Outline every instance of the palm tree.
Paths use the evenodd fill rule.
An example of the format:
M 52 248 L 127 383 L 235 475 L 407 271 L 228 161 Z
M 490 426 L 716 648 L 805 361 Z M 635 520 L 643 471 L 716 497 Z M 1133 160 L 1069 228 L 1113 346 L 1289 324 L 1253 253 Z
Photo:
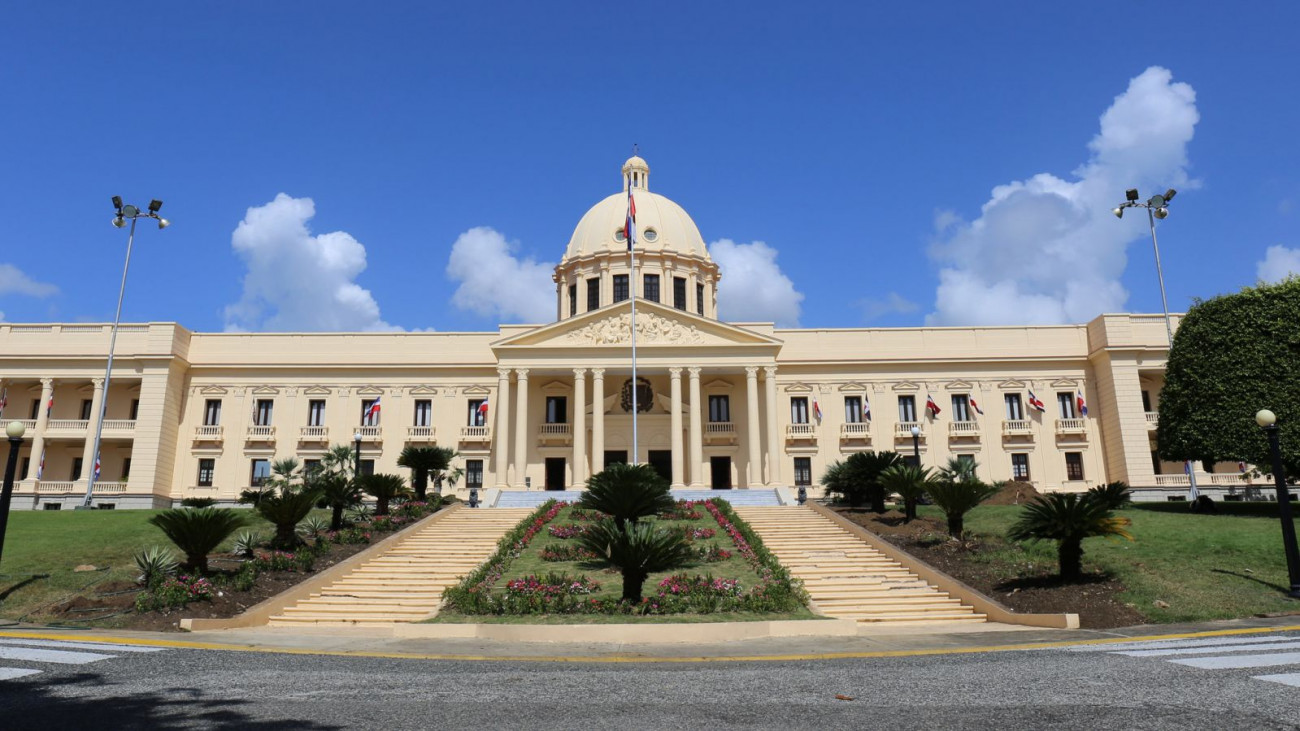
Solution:
M 436 485 L 445 471 L 449 468 L 451 460 L 459 456 L 455 450 L 445 447 L 428 447 L 406 446 L 398 457 L 398 465 L 412 469 L 412 484 L 417 499 L 423 501 L 426 497 L 428 481 L 432 475 Z
M 693 552 L 681 532 L 658 527 L 653 523 L 627 523 L 620 525 L 613 519 L 605 519 L 592 524 L 579 538 L 579 546 L 601 557 L 620 570 L 623 578 L 622 600 L 638 604 L 642 599 L 643 586 L 650 573 L 668 570 L 682 565 L 692 558 Z
M 977 480 L 977 473 L 978 464 L 972 459 L 962 459 L 958 457 L 951 457 L 947 461 L 945 466 L 939 470 L 941 477 L 949 481 L 958 482 L 969 482 Z
M 871 501 L 873 511 L 880 513 L 885 512 L 885 491 L 879 480 L 880 476 L 883 472 L 901 461 L 900 455 L 892 451 L 866 451 L 850 455 L 847 459 L 833 463 L 821 479 L 828 493 L 840 495 L 852 507 L 858 507 L 867 501 Z
M 1127 505 L 1132 501 L 1128 485 L 1121 480 L 1103 485 L 1094 486 L 1088 490 L 1088 494 L 1102 501 L 1112 510 L 1119 509 Z
M 664 479 L 649 465 L 631 465 L 616 463 L 589 478 L 586 490 L 578 502 L 579 507 L 598 511 L 612 517 L 617 527 L 621 530 L 626 522 L 636 524 L 639 518 L 654 515 L 672 509 L 675 503 L 671 496 L 669 482 Z
M 904 463 L 899 463 L 887 469 L 881 473 L 879 480 L 885 491 L 898 494 L 904 501 L 905 522 L 910 522 L 916 518 L 916 508 L 919 498 L 925 494 L 928 486 L 934 479 L 929 468 L 923 468 Z
M 376 516 L 388 515 L 389 501 L 409 493 L 405 481 L 400 475 L 388 474 L 362 475 L 357 481 L 366 493 L 376 498 L 377 504 L 375 512 Z
M 165 534 L 186 556 L 186 565 L 195 572 L 204 574 L 208 571 L 207 556 L 245 522 L 244 516 L 233 510 L 210 507 L 167 510 L 149 519 L 149 523 L 161 529 Z
M 926 491 L 931 499 L 946 515 L 948 532 L 954 538 L 960 538 L 964 531 L 964 518 L 967 513 L 997 492 L 998 488 L 975 480 L 967 481 L 954 481 L 950 479 L 941 479 L 928 484 Z
M 352 445 L 340 444 L 329 448 L 322 457 L 319 467 L 322 470 L 338 473 L 351 479 L 355 466 L 356 453 Z
M 316 506 L 331 509 L 331 518 L 330 531 L 336 531 L 342 529 L 344 512 L 349 508 L 361 504 L 364 494 L 357 482 L 340 473 L 316 469 L 308 478 L 308 483 L 321 494 Z
M 1119 536 L 1133 540 L 1125 529 L 1132 522 L 1127 518 L 1113 516 L 1111 498 L 1102 491 L 1091 490 L 1085 493 L 1052 493 L 1041 496 L 1026 505 L 1019 519 L 1008 532 L 1008 538 L 1019 541 L 1057 540 L 1058 544 L 1059 575 L 1064 580 L 1076 580 L 1082 576 L 1082 539 L 1098 536 Z
M 296 525 L 308 515 L 321 496 L 321 490 L 313 485 L 303 484 L 298 462 L 294 457 L 275 461 L 272 465 L 272 477 L 259 489 L 242 493 L 239 501 L 251 503 L 263 518 L 275 525 L 276 532 L 271 544 L 281 548 L 292 548 L 302 542 L 296 532 Z

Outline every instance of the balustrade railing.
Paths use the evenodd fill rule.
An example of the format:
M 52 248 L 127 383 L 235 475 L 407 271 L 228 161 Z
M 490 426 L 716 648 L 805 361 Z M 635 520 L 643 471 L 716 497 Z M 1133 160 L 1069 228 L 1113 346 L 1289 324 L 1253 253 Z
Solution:
M 1086 428 L 1086 423 L 1084 419 L 1074 418 L 1070 419 L 1060 419 L 1056 420 L 1056 432 L 1059 434 L 1081 434 L 1085 432 Z
M 980 436 L 980 431 L 978 422 L 972 421 L 953 421 L 949 423 L 949 435 L 953 437 L 976 437 Z
M 912 435 L 912 427 L 920 428 L 920 437 L 925 437 L 924 425 L 919 422 L 896 422 L 894 432 L 895 436 L 900 438 L 905 437 L 910 438 Z
M 1029 420 L 1004 420 L 1002 431 L 1004 435 L 1011 435 L 1015 436 L 1028 435 L 1032 435 L 1032 422 Z
M 220 441 L 223 437 L 223 427 L 218 425 L 200 425 L 195 428 L 195 439 L 207 441 Z
M 432 442 L 435 438 L 435 427 L 431 426 L 407 426 L 407 441 L 427 441 Z

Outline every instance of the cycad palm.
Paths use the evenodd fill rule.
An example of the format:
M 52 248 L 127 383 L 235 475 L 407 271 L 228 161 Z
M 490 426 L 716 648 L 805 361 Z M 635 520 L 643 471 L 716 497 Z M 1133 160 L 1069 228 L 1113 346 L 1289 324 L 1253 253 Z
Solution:
M 208 569 L 207 556 L 244 523 L 244 516 L 231 509 L 208 508 L 166 510 L 150 518 L 149 522 L 163 531 L 167 536 L 186 556 L 186 564 L 197 573 L 206 573 Z
M 967 513 L 997 492 L 999 488 L 976 481 L 961 482 L 945 479 L 931 482 L 925 491 L 937 507 L 945 513 L 949 535 L 955 538 L 960 538 L 964 531 L 964 518 Z
M 857 507 L 870 500 L 873 510 L 877 512 L 885 512 L 885 491 L 879 479 L 883 472 L 901 461 L 900 455 L 891 451 L 866 451 L 853 454 L 844 460 L 833 463 L 827 470 L 821 481 L 828 493 L 841 495 L 851 507 Z
M 320 497 L 321 491 L 313 486 L 302 484 L 298 461 L 294 457 L 275 461 L 272 465 L 272 477 L 260 491 L 244 493 L 240 501 L 250 502 L 262 517 L 276 526 L 276 534 L 272 541 L 275 546 L 283 548 L 292 548 L 301 542 L 295 530 L 298 523 L 308 515 Z
M 316 471 L 309 478 L 308 484 L 319 493 L 318 506 L 331 509 L 331 519 L 330 530 L 335 531 L 342 529 L 344 511 L 361 503 L 364 494 L 357 482 L 340 473 L 324 471 Z
M 928 486 L 933 480 L 930 469 L 903 463 L 898 463 L 881 473 L 879 480 L 885 491 L 898 494 L 904 501 L 905 522 L 909 522 L 916 518 L 916 508 L 918 499 L 924 495 Z
M 399 454 L 398 465 L 412 470 L 412 485 L 417 499 L 424 500 L 426 496 L 428 481 L 431 476 L 436 479 L 449 468 L 451 460 L 458 456 L 454 449 L 443 447 L 424 447 L 408 446 Z
M 1098 536 L 1117 536 L 1132 539 L 1125 529 L 1132 522 L 1127 518 L 1113 516 L 1110 499 L 1104 492 L 1090 492 L 1084 493 L 1051 493 L 1037 498 L 1025 506 L 1020 518 L 1008 532 L 1008 538 L 1019 541 L 1058 540 L 1059 575 L 1066 580 L 1078 579 L 1082 572 L 1083 539 Z
M 948 481 L 959 482 L 971 482 L 976 480 L 978 464 L 972 459 L 963 459 L 959 457 L 950 457 L 944 467 L 940 468 L 941 476 Z
M 605 519 L 591 525 L 579 538 L 579 545 L 620 569 L 623 578 L 622 599 L 631 602 L 641 602 L 644 583 L 651 573 L 676 568 L 690 560 L 694 554 L 681 532 L 658 527 L 653 523 L 627 523 L 621 526 L 612 519 Z
M 675 503 L 671 496 L 669 483 L 665 480 L 649 465 L 613 464 L 590 478 L 586 489 L 578 503 L 580 507 L 595 510 L 610 516 L 620 528 L 626 523 L 636 523 L 639 518 L 650 516 L 672 509 Z
M 376 498 L 377 503 L 375 512 L 376 516 L 387 515 L 390 501 L 408 493 L 405 481 L 400 475 L 386 474 L 363 475 L 358 481 L 362 489 L 368 494 Z

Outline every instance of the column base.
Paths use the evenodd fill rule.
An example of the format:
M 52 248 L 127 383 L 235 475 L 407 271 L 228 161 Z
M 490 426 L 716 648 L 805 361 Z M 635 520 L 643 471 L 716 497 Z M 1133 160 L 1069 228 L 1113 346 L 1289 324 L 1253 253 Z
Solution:
M 686 489 L 686 483 L 673 483 L 670 485 L 670 489 Z

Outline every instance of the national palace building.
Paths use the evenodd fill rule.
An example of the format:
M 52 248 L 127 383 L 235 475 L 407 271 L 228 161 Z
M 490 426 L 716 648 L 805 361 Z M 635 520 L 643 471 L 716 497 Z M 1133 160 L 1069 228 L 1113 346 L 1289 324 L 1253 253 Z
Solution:
M 361 438 L 363 469 L 404 474 L 397 457 L 408 444 L 454 447 L 465 476 L 449 488 L 464 497 L 469 486 L 484 488 L 488 504 L 504 491 L 576 489 L 611 462 L 651 463 L 677 488 L 812 488 L 830 463 L 862 450 L 894 450 L 911 457 L 916 427 L 921 464 L 938 467 L 954 456 L 976 460 L 982 480 L 1024 480 L 1043 491 L 1074 490 L 1122 479 L 1150 498 L 1185 494 L 1188 478 L 1180 464 L 1161 463 L 1154 457 L 1156 412 L 1168 348 L 1162 315 L 1106 314 L 1084 324 L 1060 326 L 783 329 L 770 323 L 724 322 L 717 318 L 719 271 L 691 217 L 678 204 L 648 189 L 649 165 L 635 156 L 622 166 L 623 187 L 583 214 L 554 273 L 556 321 L 468 333 L 197 333 L 171 322 L 121 325 L 110 389 L 103 379 L 111 326 L 96 324 L 0 324 L 0 385 L 7 397 L 2 418 L 27 420 L 14 507 L 51 509 L 80 503 L 94 462 L 93 443 L 101 403 L 106 399 L 101 466 L 93 501 L 103 507 L 167 507 L 187 497 L 211 497 L 227 504 L 266 474 L 276 459 L 318 460 L 328 447 Z M 636 199 L 637 276 L 630 277 L 624 226 L 629 186 Z M 1243 478 L 1231 471 L 1197 476 L 1202 490 L 1240 486 Z M 631 382 L 631 296 L 636 295 L 637 383 Z M 632 450 L 632 388 L 638 389 L 638 454 Z

